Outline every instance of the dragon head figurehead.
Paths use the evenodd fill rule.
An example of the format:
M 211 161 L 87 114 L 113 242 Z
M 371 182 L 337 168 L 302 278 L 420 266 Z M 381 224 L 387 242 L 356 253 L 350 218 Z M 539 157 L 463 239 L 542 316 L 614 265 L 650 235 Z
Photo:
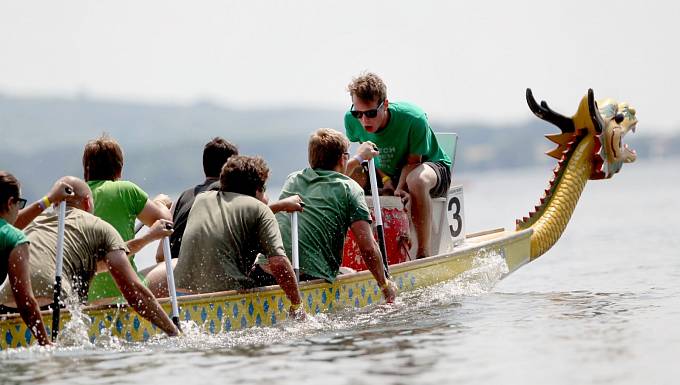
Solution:
M 623 141 L 624 136 L 631 130 L 635 132 L 637 124 L 636 111 L 626 103 L 619 103 L 611 99 L 606 99 L 596 102 L 592 89 L 582 98 L 576 113 L 570 118 L 564 116 L 551 110 L 546 102 L 537 103 L 530 89 L 527 89 L 526 94 L 528 104 L 533 113 L 540 118 L 560 127 L 561 133 L 545 136 L 558 146 L 545 154 L 562 161 L 567 159 L 577 143 L 585 136 L 592 136 L 595 141 L 591 160 L 593 167 L 589 179 L 601 179 L 610 178 L 619 171 L 624 163 L 630 163 L 636 160 L 636 152 L 630 149 Z
M 635 161 L 637 154 L 623 143 L 624 136 L 630 131 L 635 131 L 637 123 L 635 110 L 625 103 L 620 103 L 607 99 L 596 103 L 592 89 L 581 99 L 576 113 L 570 118 L 555 112 L 543 100 L 539 105 L 534 98 L 530 89 L 526 89 L 526 97 L 530 108 L 535 115 L 559 127 L 562 132 L 545 136 L 558 146 L 546 154 L 559 160 L 554 170 L 554 176 L 539 203 L 529 214 L 516 222 L 516 230 L 534 229 L 531 238 L 531 259 L 536 258 L 552 247 L 565 229 L 586 182 L 590 179 L 603 179 L 610 178 L 620 170 L 623 164 Z

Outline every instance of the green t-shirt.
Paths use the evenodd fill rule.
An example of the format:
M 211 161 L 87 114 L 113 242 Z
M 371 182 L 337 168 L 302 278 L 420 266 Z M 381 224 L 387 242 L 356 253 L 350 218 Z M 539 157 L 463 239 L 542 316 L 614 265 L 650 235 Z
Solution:
M 127 250 L 125 243 L 117 232 L 112 226 L 101 219 L 85 211 L 67 206 L 65 220 L 62 283 L 63 295 L 78 295 L 79 301 L 85 300 L 91 280 L 95 274 L 98 262 L 103 260 L 108 252 L 115 250 Z M 55 278 L 56 250 L 58 234 L 58 216 L 56 212 L 43 212 L 25 229 L 26 237 L 30 242 L 30 257 L 29 261 L 30 277 L 33 292 L 36 297 L 53 298 L 53 285 Z M 0 290 L 0 303 L 13 302 L 13 297 L 11 290 L 5 285 Z
M 87 182 L 93 193 L 94 206 L 94 214 L 110 224 L 116 229 L 125 242 L 135 238 L 134 228 L 135 219 L 143 209 L 148 199 L 148 194 L 135 184 L 129 181 L 96 180 Z M 96 275 L 91 284 L 89 296 L 90 302 L 97 299 L 117 297 L 122 300 L 122 296 L 109 272 L 104 272 Z M 130 261 L 136 272 L 137 268 L 131 254 Z M 140 275 L 140 279 L 144 280 L 144 277 Z
M 390 115 L 390 119 L 386 127 L 375 133 L 370 133 L 365 130 L 358 119 L 354 118 L 349 111 L 345 115 L 344 121 L 346 134 L 351 142 L 361 142 L 370 141 L 377 144 L 380 154 L 376 159 L 376 166 L 391 177 L 398 177 L 410 154 L 421 155 L 423 162 L 442 162 L 449 167 L 451 166 L 451 159 L 440 147 L 434 134 L 428 122 L 426 113 L 418 107 L 412 104 L 404 102 L 390 102 L 388 108 Z
M 178 260 L 174 273 L 177 288 L 186 289 L 194 292 L 203 293 L 247 288 L 255 286 L 255 282 L 247 276 L 258 254 L 263 254 L 268 257 L 273 256 L 286 256 L 278 226 L 274 215 L 267 205 L 251 196 L 230 192 L 209 191 L 198 195 L 191 209 L 182 241 Z
M 16 246 L 29 242 L 23 232 L 12 225 L 2 218 L 0 218 L 0 286 L 5 279 L 8 273 L 8 263 L 9 255 Z
M 305 274 L 332 282 L 336 279 L 342 259 L 345 236 L 352 223 L 359 220 L 372 221 L 362 188 L 353 179 L 334 171 L 308 168 L 289 175 L 282 189 L 280 199 L 299 194 L 305 204 L 304 210 L 298 214 L 298 229 L 300 270 Z M 291 247 L 291 221 L 289 213 L 281 212 L 276 214 L 287 255 L 292 256 Z

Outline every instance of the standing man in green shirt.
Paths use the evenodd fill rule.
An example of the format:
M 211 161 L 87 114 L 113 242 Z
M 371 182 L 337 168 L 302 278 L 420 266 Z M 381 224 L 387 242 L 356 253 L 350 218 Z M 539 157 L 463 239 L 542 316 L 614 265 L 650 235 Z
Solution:
M 400 196 L 405 204 L 410 204 L 411 219 L 416 229 L 417 241 L 417 258 L 430 257 L 431 205 L 431 198 L 446 196 L 451 180 L 451 159 L 440 147 L 423 110 L 412 104 L 404 102 L 389 102 L 385 85 L 381 78 L 372 73 L 365 73 L 353 79 L 348 88 L 352 102 L 350 110 L 346 112 L 344 120 L 347 136 L 351 142 L 372 142 L 377 146 L 379 153 L 375 162 L 383 189 L 383 194 L 392 193 L 396 196 Z M 349 173 L 369 158 L 362 156 L 367 152 L 362 152 L 351 159 L 348 166 Z
M 370 225 L 371 219 L 362 188 L 353 180 L 344 174 L 349 158 L 348 148 L 350 143 L 345 136 L 333 129 L 321 128 L 314 132 L 310 137 L 308 150 L 310 167 L 289 175 L 279 198 L 284 199 L 290 196 L 299 195 L 305 203 L 305 209 L 298 215 L 299 255 L 301 278 L 320 278 L 330 282 L 335 281 L 340 267 L 345 239 L 348 229 L 352 230 L 365 262 L 381 289 L 386 302 L 393 302 L 397 294 L 396 287 L 390 280 L 386 279 L 381 255 Z M 290 216 L 279 212 L 276 216 L 287 253 L 291 256 L 291 225 Z M 266 265 L 261 265 L 262 270 L 268 271 Z

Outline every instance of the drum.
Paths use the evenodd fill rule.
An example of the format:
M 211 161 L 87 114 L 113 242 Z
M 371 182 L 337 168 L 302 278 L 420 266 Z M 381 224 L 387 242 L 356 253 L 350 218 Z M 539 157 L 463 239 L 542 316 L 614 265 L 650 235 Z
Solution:
M 380 198 L 386 247 L 386 252 L 388 256 L 389 265 L 404 262 L 409 260 L 408 250 L 410 246 L 409 233 L 409 215 L 405 212 L 400 197 L 384 196 Z M 342 266 L 351 268 L 355 270 L 365 270 L 367 269 L 350 228 L 347 234 L 344 247 Z M 371 216 L 374 221 L 372 197 L 368 196 L 366 198 L 371 214 Z M 374 237 L 377 241 L 377 235 L 375 232 L 375 226 L 372 226 L 374 230 Z

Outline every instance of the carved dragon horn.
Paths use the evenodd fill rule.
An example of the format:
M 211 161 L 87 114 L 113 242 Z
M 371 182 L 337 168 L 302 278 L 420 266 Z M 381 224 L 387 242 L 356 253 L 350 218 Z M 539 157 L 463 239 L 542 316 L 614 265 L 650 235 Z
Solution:
M 601 119 L 598 109 L 597 103 L 595 100 L 594 93 L 592 89 L 588 89 L 588 102 L 590 117 L 593 124 L 595 130 L 597 134 L 601 134 L 603 129 L 604 123 Z M 623 119 L 620 120 L 623 121 Z
M 532 112 L 539 118 L 555 125 L 561 129 L 562 133 L 573 133 L 575 130 L 572 119 L 555 112 L 551 109 L 545 101 L 541 101 L 540 106 L 536 101 L 530 88 L 526 88 L 526 97 L 528 105 Z

